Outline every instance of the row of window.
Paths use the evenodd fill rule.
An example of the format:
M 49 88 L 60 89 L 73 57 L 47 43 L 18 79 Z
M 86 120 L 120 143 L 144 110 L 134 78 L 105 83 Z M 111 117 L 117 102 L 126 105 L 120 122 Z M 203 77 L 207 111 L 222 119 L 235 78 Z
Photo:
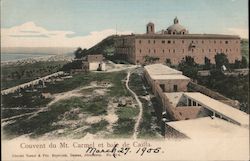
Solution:
M 227 49 L 224 51 L 223 50 L 223 49 L 218 50 L 220 49 L 214 49 L 214 52 L 231 52 L 233 50 L 231 49 Z M 153 50 L 149 49 L 148 51 L 150 54 L 152 50 L 154 53 L 156 53 L 156 51 L 154 48 Z M 168 51 L 170 54 L 171 50 L 174 54 L 175 53 L 175 49 L 171 49 L 173 50 L 169 49 Z M 213 52 L 212 49 L 208 49 L 207 51 L 209 52 Z M 201 50 L 203 54 L 205 51 L 204 49 Z M 184 51 L 186 50 L 182 49 L 182 53 L 186 52 Z M 139 50 L 140 54 L 142 51 L 140 48 Z M 163 53 L 166 51 L 163 49 L 162 52 Z M 194 52 L 194 49 L 191 49 L 192 52 Z M 238 48 L 236 48 L 236 51 L 238 51 Z
M 227 40 L 224 41 L 220 40 L 221 41 L 217 40 L 212 40 L 214 41 L 210 40 L 206 40 L 204 41 L 203 39 L 201 42 L 203 45 L 205 41 L 207 41 L 210 43 L 214 43 L 214 44 L 218 43 L 223 44 L 221 43 L 229 44 L 229 41 Z M 161 40 L 162 45 L 163 44 L 168 43 L 166 44 L 171 44 L 171 43 L 175 44 L 175 40 Z M 152 43 L 155 44 L 156 42 L 156 40 L 148 40 L 148 44 Z M 198 40 L 194 41 L 193 39 L 191 42 L 191 43 L 195 43 L 197 44 L 200 42 Z M 143 43 L 142 42 L 142 40 L 139 40 L 139 44 Z M 183 41 L 182 39 L 182 43 L 185 43 L 184 39 Z M 236 44 L 237 43 L 240 41 L 236 40 Z

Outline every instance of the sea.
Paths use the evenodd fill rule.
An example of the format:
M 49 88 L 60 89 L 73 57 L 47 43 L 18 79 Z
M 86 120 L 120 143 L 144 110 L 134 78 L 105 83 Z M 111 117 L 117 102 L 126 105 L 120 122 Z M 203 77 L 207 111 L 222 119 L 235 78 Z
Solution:
M 49 54 L 43 53 L 45 54 L 41 54 L 33 53 L 35 54 L 26 53 L 22 54 L 8 53 L 2 53 L 1 56 L 1 62 L 9 61 L 13 61 L 25 59 L 30 58 L 35 58 L 48 56 L 52 56 L 55 54 Z
M 11 47 L 7 48 L 1 48 L 1 62 L 12 61 L 23 60 L 21 59 L 36 58 L 45 57 L 57 55 L 65 55 L 72 54 L 74 50 L 74 48 L 62 47 Z

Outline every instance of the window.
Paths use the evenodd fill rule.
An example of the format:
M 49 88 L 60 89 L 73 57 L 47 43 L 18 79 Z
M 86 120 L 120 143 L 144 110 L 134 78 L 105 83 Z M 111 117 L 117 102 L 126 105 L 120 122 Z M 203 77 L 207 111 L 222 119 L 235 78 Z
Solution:
M 154 50 L 154 54 L 156 52 L 155 48 Z
M 141 54 L 141 49 L 139 51 Z
M 140 45 L 141 44 L 141 40 L 139 40 Z
M 202 44 L 204 44 L 204 41 L 202 39 Z
M 222 42 L 223 41 L 220 41 L 220 45 Z
M 184 49 L 182 50 L 183 52 L 184 54 Z
M 204 49 L 202 49 L 203 54 L 204 53 Z
M 165 91 L 165 84 L 160 84 L 160 88 L 161 88 L 164 93 Z
M 175 44 L 175 41 L 173 41 L 173 44 Z
M 155 45 L 155 40 L 153 41 L 154 43 Z
M 164 49 L 162 51 L 164 54 Z
M 228 41 L 225 41 L 225 44 L 228 44 Z
M 172 41 L 168 40 L 168 44 L 172 43 L 170 42 Z
M 165 44 L 165 40 L 162 40 L 162 43 Z
M 214 40 L 215 45 L 216 44 L 216 40 Z
M 226 53 L 228 50 L 229 49 L 226 49 Z
M 182 43 L 184 43 L 184 40 L 182 40 Z
M 209 49 L 209 52 L 211 52 L 211 49 Z
M 149 45 L 150 44 L 150 40 L 148 40 Z
M 149 48 L 149 52 L 150 54 L 150 50 Z
M 172 87 L 174 88 L 174 92 L 177 92 L 178 91 L 178 87 L 179 86 L 175 85 Z
M 194 52 L 194 49 L 192 49 L 192 52 Z
M 173 49 L 173 53 L 175 53 L 175 49 Z
M 215 51 L 216 53 L 216 48 Z

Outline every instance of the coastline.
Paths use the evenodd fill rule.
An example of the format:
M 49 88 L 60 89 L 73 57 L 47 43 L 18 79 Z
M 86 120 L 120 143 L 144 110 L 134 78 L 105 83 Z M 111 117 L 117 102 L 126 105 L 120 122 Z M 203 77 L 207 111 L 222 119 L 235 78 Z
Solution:
M 35 57 L 29 58 L 25 58 L 14 60 L 1 61 L 1 66 L 14 65 L 19 65 L 30 64 L 38 62 L 49 61 L 69 61 L 73 60 L 73 54 L 72 56 L 70 55 L 66 55 L 62 54 L 60 55 L 48 55 Z

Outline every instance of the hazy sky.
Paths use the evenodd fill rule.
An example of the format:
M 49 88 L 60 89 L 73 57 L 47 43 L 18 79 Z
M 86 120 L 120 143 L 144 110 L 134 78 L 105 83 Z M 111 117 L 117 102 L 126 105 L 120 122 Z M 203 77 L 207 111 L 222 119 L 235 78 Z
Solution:
M 242 37 L 248 37 L 248 0 L 1 0 L 1 20 L 2 46 L 76 46 L 89 47 L 110 34 L 114 34 L 116 30 L 116 25 L 119 34 L 136 33 L 145 33 L 145 24 L 150 21 L 156 24 L 156 30 L 165 29 L 172 24 L 175 16 L 177 16 L 180 23 L 188 29 L 190 33 L 213 33 L 236 34 Z

